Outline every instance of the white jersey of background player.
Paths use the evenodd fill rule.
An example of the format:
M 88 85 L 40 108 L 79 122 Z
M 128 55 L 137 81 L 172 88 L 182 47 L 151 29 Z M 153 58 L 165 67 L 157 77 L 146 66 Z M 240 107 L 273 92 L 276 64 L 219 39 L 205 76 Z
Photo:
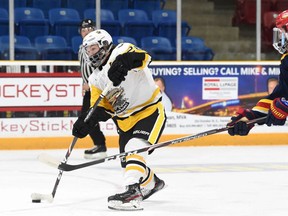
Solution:
M 125 152 L 149 146 L 157 143 L 163 130 L 165 125 L 166 117 L 163 105 L 161 101 L 161 94 L 160 90 L 155 84 L 151 72 L 148 67 L 151 57 L 144 51 L 129 43 L 122 43 L 114 47 L 111 36 L 104 30 L 95 30 L 87 35 L 83 41 L 89 60 L 96 70 L 89 78 L 89 82 L 91 91 L 91 104 L 93 105 L 107 85 L 113 81 L 113 84 L 88 121 L 84 123 L 83 118 L 77 120 L 73 127 L 73 135 L 80 138 L 85 137 L 99 121 L 105 121 L 112 118 L 116 125 L 119 136 L 119 144 L 120 152 Z M 163 188 L 165 184 L 163 180 L 159 179 L 154 173 L 146 164 L 147 152 L 140 154 L 135 154 L 127 156 L 121 164 L 124 169 L 124 181 L 126 188 L 125 192 L 108 197 L 108 207 L 112 209 L 121 210 L 137 210 L 142 209 L 140 202 Z

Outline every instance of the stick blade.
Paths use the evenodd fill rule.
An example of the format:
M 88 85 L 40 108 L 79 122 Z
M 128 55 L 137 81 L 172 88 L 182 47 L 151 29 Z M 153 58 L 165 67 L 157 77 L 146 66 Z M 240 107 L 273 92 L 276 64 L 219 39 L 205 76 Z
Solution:
M 58 165 L 58 169 L 64 171 L 69 171 L 67 172 L 72 171 L 80 168 L 82 167 L 77 167 L 79 166 L 75 165 L 64 163 L 63 162 Z
M 50 203 L 52 203 L 54 199 L 52 195 L 53 194 L 44 194 L 36 193 L 32 193 L 31 196 L 32 202 L 35 203 L 40 203 L 42 201 L 46 201 Z
M 58 168 L 58 167 L 61 163 L 60 161 L 53 157 L 45 153 L 42 154 L 41 153 L 38 157 L 38 160 L 52 167 L 57 168 Z

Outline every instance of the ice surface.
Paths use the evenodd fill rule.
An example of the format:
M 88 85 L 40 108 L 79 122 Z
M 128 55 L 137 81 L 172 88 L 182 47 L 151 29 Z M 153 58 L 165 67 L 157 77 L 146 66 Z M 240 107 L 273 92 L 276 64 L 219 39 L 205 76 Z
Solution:
M 230 216 L 288 216 L 288 145 L 282 145 L 278 146 L 214 147 L 167 147 L 155 150 L 147 162 L 157 175 L 165 181 L 168 187 L 143 202 L 144 211 L 136 212 L 140 216 Z M 7 216 L 82 216 L 106 216 L 115 215 L 119 216 L 135 215 L 135 212 L 125 212 L 109 210 L 107 206 L 107 197 L 123 191 L 122 171 L 119 160 L 110 161 L 90 167 L 70 172 L 64 172 L 55 197 L 53 203 L 32 203 L 30 196 L 33 192 L 48 194 L 52 192 L 56 178 L 59 171 L 40 162 L 36 159 L 40 153 L 47 153 L 62 160 L 66 152 L 65 148 L 59 150 L 46 150 L 0 151 L 0 216 Z M 86 161 L 83 157 L 83 149 L 77 149 L 72 152 L 69 163 L 80 163 Z M 108 149 L 108 155 L 117 153 L 117 149 Z

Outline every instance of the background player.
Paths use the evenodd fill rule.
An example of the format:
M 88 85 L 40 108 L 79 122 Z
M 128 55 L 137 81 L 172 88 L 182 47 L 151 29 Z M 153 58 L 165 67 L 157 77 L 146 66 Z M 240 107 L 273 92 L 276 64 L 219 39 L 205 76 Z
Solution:
M 172 101 L 171 101 L 170 97 L 166 94 L 165 90 L 166 86 L 165 81 L 162 77 L 155 77 L 154 80 L 156 85 L 159 87 L 162 94 L 162 102 L 164 106 L 166 111 L 172 111 L 173 107 Z
M 267 79 L 267 93 L 270 94 L 274 91 L 275 87 L 279 84 L 278 78 L 274 77 L 271 77 Z

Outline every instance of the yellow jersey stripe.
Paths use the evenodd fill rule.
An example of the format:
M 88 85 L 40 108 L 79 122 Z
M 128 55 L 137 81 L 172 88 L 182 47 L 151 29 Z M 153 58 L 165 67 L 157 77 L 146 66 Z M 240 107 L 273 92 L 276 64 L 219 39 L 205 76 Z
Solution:
M 164 108 L 162 103 L 157 103 L 157 107 L 159 112 L 159 115 L 152 130 L 148 139 L 149 142 L 153 144 L 155 144 L 158 139 L 162 128 L 164 123 L 165 123 L 165 117 Z
M 127 167 L 126 165 L 125 172 L 130 171 L 138 171 L 144 174 L 145 174 L 145 170 L 146 172 L 145 168 L 141 167 L 143 166 L 130 165 L 128 166 Z
M 132 155 L 126 156 L 126 161 L 133 160 L 138 160 L 144 163 L 145 165 L 145 161 L 143 156 L 137 155 L 136 154 Z
M 154 174 L 151 170 L 149 177 L 146 181 L 141 184 L 142 187 L 144 187 L 149 184 L 152 180 L 154 175 Z
M 149 116 L 153 113 L 154 113 L 157 108 L 157 107 L 159 103 L 155 104 L 146 108 L 144 111 L 137 113 L 134 115 L 129 116 L 129 118 L 121 119 L 115 119 L 117 120 L 117 124 L 120 129 L 125 132 L 129 130 L 139 121 Z
M 102 92 L 100 89 L 93 85 L 91 87 L 91 94 L 90 103 L 90 107 L 92 107 L 99 97 Z M 103 107 L 106 109 L 112 111 L 110 112 L 115 112 L 112 110 L 114 110 L 112 106 L 105 97 L 100 101 L 101 102 L 97 105 Z

